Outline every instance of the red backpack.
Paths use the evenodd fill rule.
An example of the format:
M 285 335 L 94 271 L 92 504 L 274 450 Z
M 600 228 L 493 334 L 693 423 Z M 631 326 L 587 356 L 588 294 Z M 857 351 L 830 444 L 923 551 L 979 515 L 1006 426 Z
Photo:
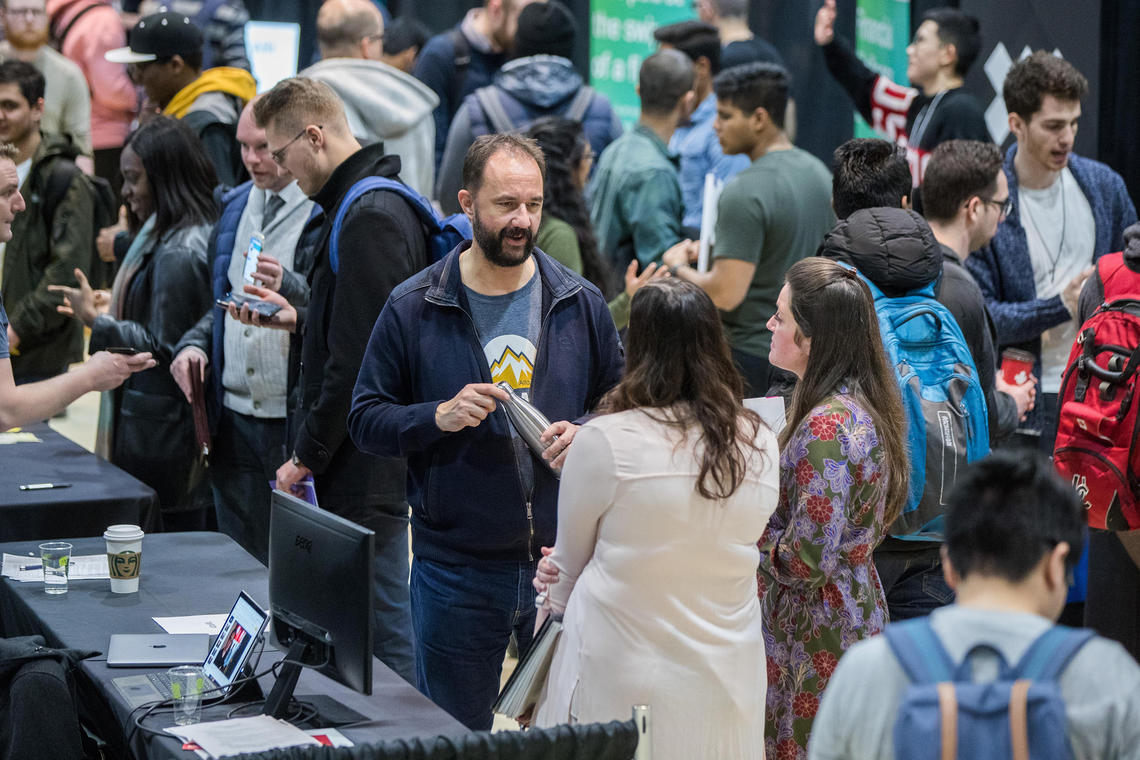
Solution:
M 1122 252 L 1101 257 L 1096 267 L 1104 287 L 1104 301 L 1081 327 L 1069 357 L 1059 395 L 1059 416 L 1053 462 L 1059 474 L 1072 483 L 1086 508 L 1089 527 L 1116 531 L 1140 528 L 1140 446 L 1136 445 L 1140 428 L 1140 282 L 1140 275 L 1125 268 Z

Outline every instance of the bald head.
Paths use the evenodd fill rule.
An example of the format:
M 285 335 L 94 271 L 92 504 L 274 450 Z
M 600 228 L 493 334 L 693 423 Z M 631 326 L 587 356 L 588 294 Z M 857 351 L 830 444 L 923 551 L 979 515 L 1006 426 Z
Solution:
M 382 54 L 383 18 L 378 8 L 369 0 L 326 0 L 319 9 L 317 17 L 317 28 L 318 42 L 322 58 L 359 58 L 378 60 Z

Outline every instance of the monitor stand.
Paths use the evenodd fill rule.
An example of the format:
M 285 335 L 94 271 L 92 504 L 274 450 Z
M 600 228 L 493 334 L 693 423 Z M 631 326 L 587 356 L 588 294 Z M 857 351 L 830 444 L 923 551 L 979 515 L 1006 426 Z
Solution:
M 308 647 L 305 641 L 299 637 L 291 645 L 273 688 L 266 698 L 261 714 L 288 721 L 294 705 L 293 693 L 300 675 L 304 666 L 299 665 Z M 317 714 L 303 721 L 306 726 L 312 728 L 332 728 L 368 720 L 368 718 L 326 695 L 302 695 L 300 699 L 316 710 Z
M 286 718 L 290 711 L 290 702 L 303 666 L 299 664 L 308 648 L 308 644 L 299 635 L 291 645 L 273 688 L 266 698 L 262 714 L 281 719 Z

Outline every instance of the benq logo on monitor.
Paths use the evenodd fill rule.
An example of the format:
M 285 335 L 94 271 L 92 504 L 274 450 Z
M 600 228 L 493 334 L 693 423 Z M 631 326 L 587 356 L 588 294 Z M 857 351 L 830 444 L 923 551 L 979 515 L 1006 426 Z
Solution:
M 312 540 L 302 535 L 298 534 L 295 538 L 294 546 L 306 552 L 311 554 L 312 548 Z

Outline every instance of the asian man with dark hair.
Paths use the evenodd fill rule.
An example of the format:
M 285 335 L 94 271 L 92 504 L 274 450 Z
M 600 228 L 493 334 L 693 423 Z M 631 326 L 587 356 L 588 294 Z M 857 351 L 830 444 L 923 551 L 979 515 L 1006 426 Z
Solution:
M 1070 577 L 1084 546 L 1084 511 L 1074 490 L 1056 476 L 1048 459 L 1024 452 L 1001 451 L 973 465 L 958 481 L 950 494 L 945 519 L 944 572 L 948 583 L 957 593 L 956 603 L 933 612 L 929 621 L 935 635 L 955 664 L 968 659 L 976 681 L 992 681 L 998 672 L 994 651 L 1007 663 L 1017 663 L 1038 637 L 1051 628 L 1064 605 Z M 812 760 L 896 757 L 892 731 L 904 693 L 911 682 L 890 647 L 886 636 L 876 636 L 849 649 L 832 675 L 813 726 L 809 755 Z M 1140 742 L 1140 668 L 1119 644 L 1095 636 L 1078 650 L 1058 678 L 1072 754 L 1079 758 L 1131 757 Z M 866 684 L 875 683 L 876 699 L 866 699 Z

